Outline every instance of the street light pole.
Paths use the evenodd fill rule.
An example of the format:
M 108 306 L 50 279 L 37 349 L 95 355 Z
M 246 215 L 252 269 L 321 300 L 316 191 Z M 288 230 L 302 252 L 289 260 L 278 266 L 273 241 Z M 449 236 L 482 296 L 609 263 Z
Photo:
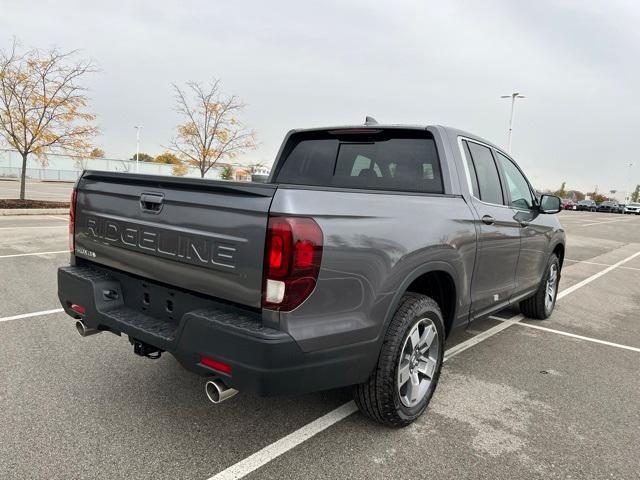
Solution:
M 140 132 L 142 128 L 142 126 L 133 126 L 136 130 L 136 173 L 139 173 L 139 154 L 140 136 Z
M 513 124 L 514 118 L 515 102 L 516 98 L 526 98 L 518 92 L 515 92 L 509 95 L 504 95 L 500 98 L 511 98 L 511 108 L 509 125 L 508 134 L 508 153 L 511 153 L 511 143 Z
M 633 184 L 631 184 L 628 195 L 628 201 L 625 203 L 631 203 L 632 199 L 632 195 L 634 190 Z M 632 177 L 632 167 L 634 166 L 634 162 L 630 162 L 626 165 L 629 167 L 629 177 L 627 178 L 631 179 Z

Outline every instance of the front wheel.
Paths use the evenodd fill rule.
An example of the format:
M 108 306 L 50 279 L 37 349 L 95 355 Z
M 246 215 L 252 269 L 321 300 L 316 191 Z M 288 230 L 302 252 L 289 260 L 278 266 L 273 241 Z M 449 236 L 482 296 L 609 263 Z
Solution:
M 527 317 L 542 320 L 547 319 L 552 313 L 556 303 L 558 287 L 560 276 L 560 267 L 558 257 L 553 253 L 549 260 L 545 274 L 536 293 L 531 297 L 520 302 L 520 308 L 522 313 Z
M 425 411 L 437 385 L 443 361 L 445 332 L 442 314 L 438 304 L 428 296 L 414 293 L 407 293 L 403 297 L 387 331 L 377 365 L 367 381 L 354 387 L 354 399 L 360 410 L 366 415 L 381 424 L 396 427 L 406 426 L 415 420 Z

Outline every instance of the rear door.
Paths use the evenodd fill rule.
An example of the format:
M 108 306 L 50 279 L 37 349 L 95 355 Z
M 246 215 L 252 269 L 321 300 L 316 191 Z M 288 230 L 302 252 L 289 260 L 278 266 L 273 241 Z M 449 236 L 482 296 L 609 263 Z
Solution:
M 471 201 L 478 215 L 478 252 L 471 285 L 472 315 L 477 317 L 507 304 L 516 287 L 515 277 L 520 247 L 520 224 L 514 219 L 515 211 L 506 202 L 499 173 L 492 150 L 487 146 L 471 140 L 461 140 L 461 144 L 467 177 L 472 192 Z
M 263 257 L 269 209 L 276 187 L 268 184 L 246 184 L 208 180 L 99 172 L 85 172 L 78 184 L 77 195 L 75 241 L 77 257 L 169 285 L 254 307 L 261 306 Z

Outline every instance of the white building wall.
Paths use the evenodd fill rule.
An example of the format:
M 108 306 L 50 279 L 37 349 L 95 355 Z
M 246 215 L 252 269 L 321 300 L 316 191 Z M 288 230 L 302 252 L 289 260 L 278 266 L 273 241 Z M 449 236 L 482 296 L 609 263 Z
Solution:
M 105 158 L 97 159 L 79 159 L 63 155 L 49 155 L 47 164 L 44 168 L 35 156 L 31 156 L 27 161 L 27 177 L 42 180 L 60 180 L 75 181 L 84 169 L 136 173 L 136 162 L 132 160 L 110 159 Z M 22 165 L 22 158 L 17 152 L 8 150 L 0 150 L 0 177 L 18 177 Z M 139 173 L 146 174 L 172 176 L 173 165 L 140 161 L 139 166 Z M 205 178 L 220 179 L 220 169 L 214 167 L 206 174 Z M 184 176 L 200 178 L 200 170 L 188 166 L 188 173 Z

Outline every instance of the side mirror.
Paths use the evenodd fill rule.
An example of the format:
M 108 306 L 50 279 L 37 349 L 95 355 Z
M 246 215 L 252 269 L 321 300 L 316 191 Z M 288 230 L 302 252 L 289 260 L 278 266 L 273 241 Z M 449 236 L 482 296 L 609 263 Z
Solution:
M 561 212 L 561 199 L 558 197 L 553 195 L 543 194 L 540 199 L 540 205 L 539 209 L 540 213 L 547 214 L 553 214 Z

